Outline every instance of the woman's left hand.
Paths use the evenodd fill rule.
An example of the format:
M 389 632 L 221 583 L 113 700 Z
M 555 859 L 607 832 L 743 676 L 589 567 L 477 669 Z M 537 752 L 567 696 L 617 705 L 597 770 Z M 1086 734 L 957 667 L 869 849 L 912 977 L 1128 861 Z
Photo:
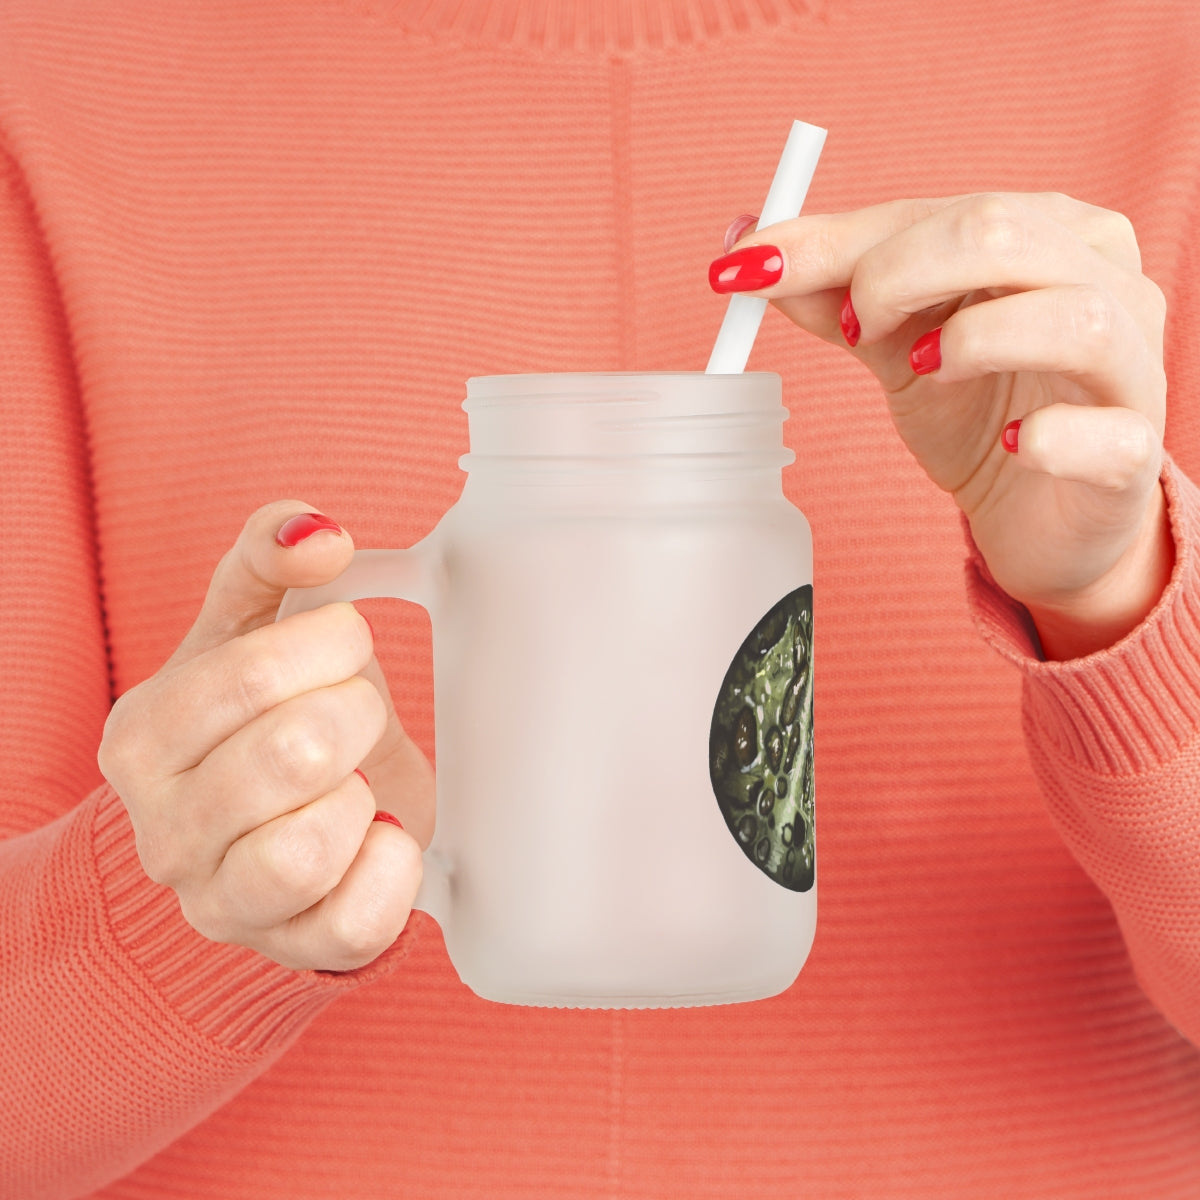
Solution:
M 717 291 L 748 291 L 768 298 L 794 322 L 825 340 L 848 347 L 881 381 L 898 434 L 932 480 L 951 494 L 968 518 L 974 538 L 997 583 L 1030 610 L 1048 658 L 1075 657 L 1111 644 L 1135 627 L 1156 603 L 1170 575 L 1174 554 L 1159 477 L 1166 398 L 1162 350 L 1165 304 L 1161 290 L 1143 274 L 1135 232 L 1126 218 L 1060 194 L 992 194 L 896 201 L 844 214 L 805 216 L 746 235 L 711 266 L 710 280 Z

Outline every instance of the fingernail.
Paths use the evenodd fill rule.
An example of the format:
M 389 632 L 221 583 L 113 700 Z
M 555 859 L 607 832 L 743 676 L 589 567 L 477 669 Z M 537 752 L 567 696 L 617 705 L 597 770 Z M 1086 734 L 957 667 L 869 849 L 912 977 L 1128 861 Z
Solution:
M 370 787 L 370 783 L 368 778 L 362 770 L 355 768 L 354 773 L 358 775 L 368 787 Z
M 390 813 L 383 810 L 377 810 L 372 820 L 391 824 L 403 830 L 404 827 L 398 818 Z
M 852 303 L 850 292 L 848 288 L 842 302 L 839 319 L 842 333 L 848 345 L 852 347 L 856 346 L 861 335 L 861 328 Z
M 1002 432 L 1002 443 L 1005 450 L 1011 453 L 1016 453 L 1018 449 L 1018 439 L 1019 429 L 1022 423 L 1021 418 L 1008 423 L 1004 428 Z
M 289 519 L 279 528 L 275 539 L 280 546 L 290 548 L 316 533 L 321 531 L 342 532 L 342 527 L 327 517 L 317 513 L 303 513 Z
M 918 338 L 910 350 L 910 362 L 913 372 L 919 375 L 931 374 L 941 367 L 941 353 L 940 348 L 941 326 Z
M 756 226 L 759 219 L 757 215 L 743 214 L 734 218 L 725 231 L 723 242 L 723 248 L 727 254 L 732 247 L 752 226 Z
M 713 290 L 721 294 L 759 290 L 776 284 L 783 275 L 783 257 L 778 247 L 767 245 L 756 245 L 747 247 L 716 259 L 709 267 L 709 282 Z

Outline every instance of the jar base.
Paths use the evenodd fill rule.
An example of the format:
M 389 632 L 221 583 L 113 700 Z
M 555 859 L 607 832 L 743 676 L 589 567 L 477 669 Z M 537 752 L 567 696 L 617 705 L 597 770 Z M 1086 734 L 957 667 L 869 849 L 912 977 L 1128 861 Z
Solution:
M 575 996 L 562 993 L 529 993 L 501 988 L 470 988 L 476 995 L 491 1002 L 530 1007 L 569 1009 L 635 1010 L 703 1007 L 750 1002 L 774 997 L 787 990 L 799 976 L 799 972 L 786 980 L 778 979 L 749 988 L 666 995 L 626 994 L 605 995 L 592 993 Z

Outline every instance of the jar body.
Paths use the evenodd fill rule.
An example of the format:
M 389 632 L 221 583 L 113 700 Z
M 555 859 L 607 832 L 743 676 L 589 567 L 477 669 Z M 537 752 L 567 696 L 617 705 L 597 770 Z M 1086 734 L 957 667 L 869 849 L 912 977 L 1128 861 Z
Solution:
M 730 1002 L 774 995 L 794 981 L 812 944 L 816 915 L 815 867 L 812 861 L 811 717 L 794 716 L 777 745 L 768 691 L 733 677 L 739 660 L 752 677 L 782 625 L 763 636 L 763 620 L 785 598 L 807 592 L 811 622 L 812 545 L 808 522 L 781 494 L 778 417 L 774 466 L 733 451 L 627 454 L 582 464 L 550 454 L 533 463 L 479 459 L 472 426 L 472 470 L 462 496 L 428 540 L 438 585 L 428 603 L 433 621 L 438 791 L 437 849 L 451 866 L 451 914 L 443 923 L 448 952 L 463 980 L 485 999 L 566 1006 L 645 1007 Z M 792 726 L 792 776 L 808 769 L 805 817 L 789 802 L 783 760 Z M 811 623 L 806 645 L 785 650 L 811 710 Z

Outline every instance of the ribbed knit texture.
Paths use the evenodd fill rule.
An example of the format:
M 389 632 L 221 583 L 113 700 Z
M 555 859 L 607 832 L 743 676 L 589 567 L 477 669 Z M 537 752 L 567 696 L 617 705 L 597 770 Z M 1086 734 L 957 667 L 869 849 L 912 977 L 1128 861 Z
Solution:
M 1200 468 L 1200 256 L 1200 10 L 1183 3 L 1005 1 L 946 13 L 898 0 L 492 0 L 306 0 L 302 3 L 0 0 L 0 830 L 0 1198 L 120 1200 L 447 1197 L 495 1200 L 776 1196 L 905 1200 L 1193 1200 L 1200 1192 L 1200 696 L 1197 472 Z M 891 198 L 997 188 L 1063 191 L 1128 213 L 1170 307 L 1167 487 L 1178 557 L 1172 585 L 1148 622 L 1112 650 L 1075 663 L 1039 663 L 1023 612 L 994 587 L 948 499 L 926 480 L 897 439 L 874 381 L 851 359 L 768 312 L 750 366 L 783 374 L 797 459 L 784 484 L 814 526 L 820 923 L 811 960 L 787 994 L 754 1005 L 613 1014 L 526 1009 L 480 1002 L 454 976 L 435 924 L 420 918 L 378 964 L 344 977 L 287 971 L 247 951 L 206 943 L 141 871 L 124 807 L 98 776 L 95 753 L 111 698 L 158 670 L 192 622 L 214 566 L 253 509 L 292 496 L 343 521 L 361 546 L 406 546 L 426 534 L 458 495 L 467 431 L 460 404 L 470 374 L 566 369 L 702 369 L 724 307 L 703 281 L 729 219 L 760 204 L 790 120 L 799 116 L 831 130 L 808 208 L 836 211 Z M 428 619 L 412 606 L 370 603 L 379 654 L 407 729 L 433 755 Z

